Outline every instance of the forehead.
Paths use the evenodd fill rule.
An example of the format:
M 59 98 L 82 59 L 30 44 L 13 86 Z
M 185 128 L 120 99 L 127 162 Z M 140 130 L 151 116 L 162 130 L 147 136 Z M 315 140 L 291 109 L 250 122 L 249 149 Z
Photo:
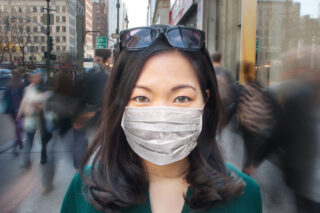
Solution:
M 156 84 L 161 84 L 165 87 L 171 84 L 184 83 L 189 83 L 194 85 L 199 84 L 198 78 L 195 70 L 188 59 L 179 52 L 177 51 L 173 51 L 171 52 L 167 52 L 156 55 L 147 60 L 147 61 L 143 67 L 140 75 L 138 79 L 137 84 L 146 83 L 151 85 Z

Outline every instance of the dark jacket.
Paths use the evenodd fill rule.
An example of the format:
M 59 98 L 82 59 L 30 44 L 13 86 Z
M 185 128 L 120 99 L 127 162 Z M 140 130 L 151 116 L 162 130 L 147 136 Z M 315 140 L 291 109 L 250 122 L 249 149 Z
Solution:
M 5 113 L 14 114 L 18 112 L 21 101 L 22 100 L 24 87 L 22 86 L 15 88 L 8 85 L 6 88 L 5 93 L 4 91 L 3 101 L 5 105 Z

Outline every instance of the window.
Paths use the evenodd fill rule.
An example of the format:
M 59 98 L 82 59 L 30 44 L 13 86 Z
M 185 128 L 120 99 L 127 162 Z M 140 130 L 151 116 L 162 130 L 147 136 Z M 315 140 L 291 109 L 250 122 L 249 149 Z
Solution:
M 41 42 L 45 42 L 45 36 L 41 36 Z
M 37 7 L 33 7 L 33 12 L 37 12 Z
M 34 36 L 34 42 L 38 42 L 38 36 Z
M 66 6 L 63 6 L 62 8 L 62 12 L 66 12 Z
M 57 51 L 60 51 L 61 50 L 60 46 L 58 46 L 56 47 Z
M 65 52 L 66 52 L 66 46 L 62 46 L 62 51 Z
M 31 30 L 30 26 L 27 26 L 26 30 L 29 34 Z
M 56 36 L 56 42 L 60 42 L 60 36 Z
M 56 16 L 56 22 L 59 23 L 60 23 L 60 16 Z
M 66 27 L 64 25 L 62 28 L 62 32 L 66 32 Z
M 66 16 L 62 16 L 62 22 L 65 23 L 66 23 Z
M 21 14 L 22 12 L 22 8 L 20 6 L 19 9 L 18 9 Z
M 41 52 L 45 52 L 45 48 L 46 50 L 45 46 L 41 46 Z
M 62 42 L 66 42 L 66 36 L 62 36 Z
M 38 32 L 38 27 L 36 26 L 34 27 L 33 28 L 33 32 Z
M 41 18 L 41 23 L 45 24 L 44 21 L 44 19 L 42 15 L 41 17 L 40 20 Z
M 60 26 L 56 26 L 56 32 L 60 32 Z
M 60 7 L 58 6 L 56 6 L 56 12 L 60 12 Z

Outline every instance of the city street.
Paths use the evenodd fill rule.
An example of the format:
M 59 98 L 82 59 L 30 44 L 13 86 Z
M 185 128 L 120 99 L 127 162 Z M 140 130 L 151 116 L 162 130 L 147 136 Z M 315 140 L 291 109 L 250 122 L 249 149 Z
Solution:
M 22 152 L 18 157 L 14 157 L 9 149 L 0 155 L 0 195 L 0 208 L 2 213 L 12 212 L 19 213 L 29 213 L 40 212 L 55 213 L 59 211 L 64 195 L 71 180 L 75 173 L 71 159 L 69 149 L 69 144 L 73 136 L 69 132 L 63 139 L 58 141 L 53 150 L 56 161 L 56 175 L 54 179 L 54 188 L 51 192 L 44 194 L 41 182 L 42 173 L 45 166 L 40 164 L 40 146 L 39 135 L 36 136 L 36 140 L 31 155 L 32 161 L 32 165 L 31 169 L 27 170 L 20 167 L 22 163 Z M 264 213 L 291 213 L 295 212 L 295 206 L 294 199 L 290 190 L 285 185 L 282 179 L 282 173 L 277 167 L 268 161 L 266 161 L 261 166 L 258 173 L 252 177 L 259 183 L 262 192 Z M 233 132 L 229 125 L 218 139 L 225 157 L 226 161 L 234 165 L 241 170 L 243 154 L 243 143 L 241 137 Z

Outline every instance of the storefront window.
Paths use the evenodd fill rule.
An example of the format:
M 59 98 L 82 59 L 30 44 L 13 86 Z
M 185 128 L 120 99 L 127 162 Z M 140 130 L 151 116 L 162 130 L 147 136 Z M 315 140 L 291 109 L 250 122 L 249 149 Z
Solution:
M 256 65 L 257 77 L 260 82 L 265 85 L 272 85 L 282 80 L 287 73 L 284 72 L 284 65 L 282 59 L 285 54 L 291 51 L 300 51 L 307 47 L 311 49 L 319 48 L 320 44 L 320 0 L 258 0 L 257 14 L 256 49 Z

